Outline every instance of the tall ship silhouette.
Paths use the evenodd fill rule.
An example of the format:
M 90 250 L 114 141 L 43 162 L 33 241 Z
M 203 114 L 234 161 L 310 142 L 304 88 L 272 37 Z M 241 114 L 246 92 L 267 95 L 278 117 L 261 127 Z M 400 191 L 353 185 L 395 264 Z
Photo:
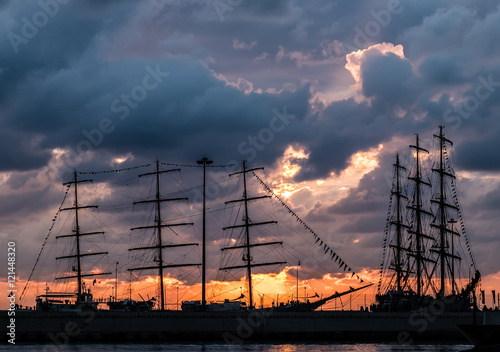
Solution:
M 17 307 L 18 339 L 51 341 L 58 344 L 74 340 L 179 339 L 198 337 L 237 342 L 249 339 L 276 338 L 320 338 L 327 339 L 348 338 L 387 339 L 405 343 L 409 339 L 460 338 L 455 324 L 472 324 L 478 320 L 475 292 L 480 279 L 466 231 L 456 189 L 456 182 L 447 151 L 452 142 L 445 137 L 442 125 L 435 137 L 439 145 L 437 150 L 426 150 L 417 136 L 406 164 L 396 155 L 388 216 L 382 248 L 382 259 L 375 303 L 356 310 L 322 310 L 328 303 L 358 295 L 374 285 L 352 269 L 336 251 L 304 222 L 258 174 L 263 168 L 251 168 L 244 160 L 240 169 L 229 174 L 230 178 L 238 177 L 237 188 L 241 196 L 224 201 L 226 210 L 229 206 L 232 223 L 220 227 L 225 241 L 217 241 L 220 248 L 219 282 L 226 282 L 228 275 L 244 275 L 245 288 L 241 287 L 238 295 L 220 301 L 207 298 L 207 272 L 214 272 L 206 263 L 214 260 L 207 257 L 207 246 L 214 244 L 207 240 L 207 227 L 206 185 L 206 167 L 215 167 L 209 159 L 203 158 L 195 165 L 175 165 L 157 162 L 146 166 L 152 171 L 138 175 L 140 180 L 148 180 L 148 192 L 140 193 L 143 197 L 132 202 L 133 208 L 148 207 L 149 214 L 141 225 L 130 228 L 130 236 L 135 236 L 135 244 L 125 249 L 128 257 L 129 290 L 127 299 L 117 293 L 119 262 L 108 263 L 107 269 L 98 259 L 109 255 L 100 245 L 93 245 L 91 239 L 106 235 L 94 226 L 87 230 L 81 213 L 98 207 L 85 204 L 79 192 L 91 180 L 80 176 L 101 172 L 73 173 L 73 179 L 66 183 L 65 201 L 70 194 L 74 200 L 71 206 L 61 206 L 54 220 L 63 213 L 73 213 L 72 232 L 55 236 L 65 242 L 64 253 L 55 258 L 64 275 L 57 276 L 56 281 L 73 283 L 73 291 L 57 292 L 47 287 L 43 294 L 37 294 L 35 308 Z M 256 204 L 271 199 L 305 230 L 311 244 L 326 258 L 332 271 L 340 272 L 354 282 L 348 289 L 326 295 L 299 293 L 300 257 L 289 263 L 290 258 L 279 254 L 287 240 L 279 238 L 268 228 L 276 226 L 277 220 L 261 218 Z M 203 184 L 201 196 L 201 241 L 195 241 L 196 235 L 183 233 L 183 229 L 192 228 L 195 223 L 184 208 L 190 191 L 162 193 L 162 177 L 179 172 L 181 167 L 196 167 L 203 168 Z M 279 273 L 287 265 L 295 270 L 297 280 L 287 299 L 272 299 L 272 305 L 264 305 L 264 294 L 257 292 L 262 304 L 256 304 L 255 275 L 262 274 L 262 267 Z M 174 270 L 198 271 L 201 284 L 201 296 L 177 302 L 174 310 L 166 301 L 166 281 L 175 279 Z M 132 290 L 134 273 L 145 273 L 157 277 L 154 294 Z M 100 278 L 116 276 L 110 297 L 95 298 L 92 291 Z M 68 334 L 67 324 L 78 326 L 78 333 Z M 172 205 L 177 215 L 166 214 L 165 205 Z M 38 258 L 33 273 L 40 272 L 40 262 Z M 250 180 L 261 188 L 249 187 Z M 9 319 L 4 311 L 1 319 Z M 126 190 L 133 181 L 127 181 Z M 434 319 L 428 319 L 430 310 Z
M 402 164 L 398 153 L 395 161 L 390 203 L 383 247 L 383 255 L 376 299 L 373 309 L 379 311 L 411 311 L 430 304 L 437 298 L 445 302 L 447 311 L 469 311 L 474 307 L 473 294 L 480 279 L 480 274 L 476 267 L 456 189 L 456 179 L 448 154 L 447 147 L 453 143 L 444 136 L 444 127 L 440 125 L 439 134 L 433 135 L 438 143 L 436 150 L 432 151 L 423 148 L 417 134 L 415 144 L 409 146 L 412 152 L 412 163 L 408 167 Z M 427 170 L 422 165 L 422 159 L 426 159 Z

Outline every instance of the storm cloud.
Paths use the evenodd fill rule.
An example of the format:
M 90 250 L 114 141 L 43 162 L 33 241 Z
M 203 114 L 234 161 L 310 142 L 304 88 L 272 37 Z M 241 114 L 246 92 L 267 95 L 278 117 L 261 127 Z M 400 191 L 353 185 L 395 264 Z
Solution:
M 454 160 L 458 176 L 473 192 L 465 189 L 462 199 L 467 204 L 484 204 L 477 214 L 466 204 L 470 226 L 481 244 L 478 253 L 485 254 L 499 222 L 491 210 L 497 208 L 499 194 L 500 70 L 500 5 L 491 1 L 412 1 L 384 0 L 353 2 L 323 0 L 311 2 L 250 0 L 234 1 L 172 0 L 152 1 L 4 1 L 0 5 L 0 179 L 1 220 L 5 233 L 16 234 L 25 245 L 25 266 L 38 249 L 29 239 L 40 238 L 40 218 L 53 216 L 61 197 L 60 181 L 67 181 L 72 172 L 123 168 L 150 163 L 154 160 L 190 165 L 206 155 L 222 166 L 247 160 L 250 165 L 265 166 L 272 185 L 279 186 L 286 181 L 291 189 L 289 203 L 320 232 L 324 232 L 352 258 L 361 246 L 375 252 L 352 266 L 375 267 L 385 219 L 384 203 L 388 201 L 387 171 L 391 171 L 394 152 L 413 142 L 415 132 L 430 139 L 440 125 L 446 125 L 445 134 L 455 142 Z M 354 164 L 353 156 L 375 150 L 373 167 L 362 166 L 350 184 L 340 182 Z M 285 176 L 281 167 L 288 162 L 295 167 L 293 174 Z M 292 148 L 300 153 L 287 159 L 285 153 Z M 490 263 L 482 262 L 490 274 L 496 270 Z M 186 176 L 199 187 L 197 175 Z M 24 222 L 26 211 L 33 215 L 28 222 Z M 222 190 L 213 200 L 221 200 Z M 473 230 L 476 225 L 483 233 Z

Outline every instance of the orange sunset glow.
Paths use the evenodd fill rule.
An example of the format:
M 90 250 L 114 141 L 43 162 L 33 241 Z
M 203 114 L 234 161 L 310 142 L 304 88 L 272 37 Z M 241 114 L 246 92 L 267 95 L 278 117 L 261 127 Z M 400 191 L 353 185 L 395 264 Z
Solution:
M 294 177 L 301 169 L 301 162 L 310 158 L 307 149 L 300 147 L 288 146 L 281 159 L 265 176 L 272 180 L 275 193 L 291 204 L 304 202 L 302 207 L 312 206 L 311 200 L 302 199 L 301 194 L 305 191 L 318 199 L 314 205 L 314 211 L 304 216 L 319 216 L 328 203 L 331 208 L 345 201 L 367 176 L 378 169 L 382 155 L 392 151 L 394 147 L 381 145 L 358 152 L 351 157 L 347 168 L 339 173 L 333 173 L 320 180 L 295 182 Z M 258 307 L 267 307 L 296 300 L 313 301 L 360 285 L 360 281 L 350 273 L 342 273 L 322 249 L 315 248 L 315 252 L 306 255 L 297 253 L 302 262 L 297 285 L 297 266 L 286 265 L 275 272 L 252 273 L 254 305 Z M 127 266 L 114 266 L 112 261 L 106 270 L 104 263 L 91 270 L 95 274 L 109 271 L 111 275 L 98 277 L 95 281 L 85 279 L 86 289 L 90 288 L 95 297 L 103 302 L 131 298 L 139 301 L 159 296 L 159 278 L 152 273 L 131 276 L 126 272 Z M 186 276 L 164 270 L 165 309 L 178 310 L 183 301 L 198 301 L 202 298 L 200 277 L 197 269 Z M 225 300 L 242 300 L 248 302 L 248 281 L 242 273 L 234 273 L 225 279 L 209 277 L 207 281 L 207 302 L 221 302 Z M 372 283 L 372 287 L 334 300 L 324 305 L 321 309 L 360 309 L 373 303 L 380 272 L 367 266 L 361 269 L 353 270 L 365 284 Z M 54 282 L 39 266 L 37 273 L 45 275 L 47 282 L 32 278 L 20 304 L 34 307 L 34 296 L 49 292 L 75 292 L 75 283 Z M 80 204 L 100 203 L 116 196 L 114 186 L 107 182 L 99 182 L 87 189 L 82 186 L 80 190 Z M 294 218 L 284 217 L 279 220 L 280 225 L 272 236 L 285 232 L 299 236 L 287 239 L 292 243 L 306 240 L 313 250 L 317 242 Z M 368 239 L 362 234 L 352 234 L 347 241 L 341 242 L 337 236 L 327 231 L 320 236 L 342 254 L 344 250 L 356 252 Z M 74 221 L 73 217 L 60 213 L 53 231 L 59 234 L 67 234 Z M 215 252 L 228 244 L 237 245 L 239 238 L 212 237 L 209 248 Z M 498 273 L 483 276 L 481 288 L 487 292 L 493 291 L 498 280 Z M 112 234 L 120 230 L 112 230 L 111 235 L 106 242 L 123 249 L 129 246 L 127 237 Z M 264 215 L 273 217 L 280 214 L 276 204 L 261 213 L 255 212 L 256 207 L 250 208 L 256 218 Z M 209 221 L 222 222 L 217 209 L 209 212 Z M 382 229 L 373 228 L 376 244 L 382 241 Z M 104 242 L 87 248 L 87 253 L 98 252 Z M 97 226 L 102 226 L 103 222 L 96 213 L 86 213 L 97 222 Z M 255 184 L 250 191 L 255 194 L 266 194 Z M 196 223 L 193 231 L 186 232 L 186 236 L 192 236 L 201 229 Z M 18 289 L 25 286 L 25 277 L 19 276 Z M 368 190 L 356 192 L 356 197 L 368 196 Z M 57 276 L 70 276 L 72 271 L 68 268 Z M 198 206 L 190 205 L 190 210 L 200 215 Z M 112 222 L 121 228 L 122 219 L 115 218 Z M 214 258 L 210 258 L 211 268 L 217 268 Z M 191 260 L 195 261 L 199 251 L 197 247 Z M 229 199 L 239 198 L 237 189 Z M 66 242 L 55 241 L 59 249 Z M 266 237 L 257 237 L 255 241 L 264 242 Z M 143 233 L 141 238 L 148 241 L 148 233 Z M 311 273 L 318 270 L 324 273 L 319 276 Z M 67 202 L 72 202 L 72 195 L 69 191 Z M 175 208 L 172 210 L 181 216 L 182 212 Z M 114 280 L 118 268 L 118 285 Z M 122 158 L 115 159 L 112 163 L 120 163 Z M 329 196 L 328 202 L 318 200 Z M 187 254 L 178 252 L 179 259 Z M 55 153 L 55 163 L 61 155 Z M 357 264 L 351 257 L 347 262 Z M 217 236 L 221 236 L 220 230 L 215 229 Z M 380 253 L 380 248 L 375 248 L 374 253 Z M 87 228 L 91 223 L 84 222 Z M 181 233 L 173 232 L 176 237 Z M 387 171 L 383 177 L 387 180 Z
M 276 303 L 290 301 L 296 297 L 296 278 L 287 272 L 293 267 L 288 267 L 275 274 L 253 274 L 255 302 L 256 306 L 271 307 Z M 306 295 L 312 301 L 318 299 L 315 295 L 317 293 L 320 299 L 334 293 L 348 290 L 351 285 L 357 285 L 359 281 L 351 279 L 349 274 L 342 277 L 334 277 L 328 274 L 321 279 L 303 280 L 299 279 L 299 299 L 303 300 Z M 201 294 L 201 284 L 188 285 L 174 278 L 166 277 L 164 280 L 167 309 L 174 310 L 180 309 L 181 301 L 200 300 Z M 248 285 L 244 277 L 239 281 L 227 281 L 223 282 L 211 281 L 207 282 L 208 302 L 221 302 L 225 299 L 234 300 L 238 299 L 241 291 L 246 296 Z M 326 304 L 321 308 L 327 310 L 358 309 L 362 306 L 369 305 L 373 302 L 376 290 L 373 286 L 352 296 L 346 296 Z M 139 281 L 134 281 L 132 285 L 132 300 L 143 300 L 136 292 L 140 292 L 144 299 L 148 297 L 158 297 L 158 277 L 149 276 Z M 86 283 L 96 298 L 102 298 L 104 302 L 114 298 L 115 283 L 114 279 L 101 280 L 93 286 L 91 280 Z M 22 302 L 23 306 L 35 306 L 35 296 L 44 293 L 47 287 L 53 291 L 51 283 L 39 282 L 30 282 L 29 287 Z M 500 277 L 500 272 L 481 278 L 481 290 L 486 291 L 486 306 L 493 306 L 491 291 L 499 288 L 497 284 Z M 119 282 L 117 288 L 119 300 L 129 298 L 131 285 L 126 282 Z M 360 274 L 368 282 L 376 283 L 379 278 L 379 272 L 364 270 Z M 18 288 L 19 295 L 27 281 L 20 279 Z M 0 289 L 7 289 L 7 283 L 1 281 Z M 216 289 L 224 292 L 212 298 Z M 5 301 L 0 309 L 6 309 L 8 305 Z M 103 303 L 102 308 L 106 308 Z
M 58 314 L 92 311 L 103 319 L 81 333 L 108 339 L 108 331 L 98 332 L 114 318 L 117 338 L 168 338 L 179 329 L 200 339 L 216 330 L 241 329 L 238 318 L 262 313 L 265 322 L 248 334 L 261 338 L 274 328 L 277 337 L 329 338 L 328 343 L 352 335 L 352 339 L 377 337 L 399 343 L 399 332 L 421 333 L 410 318 L 416 312 L 444 303 L 442 315 L 421 335 L 439 337 L 445 324 L 452 339 L 478 308 L 482 318 L 500 322 L 500 52 L 500 5 L 498 1 L 449 1 L 374 0 L 370 1 L 210 0 L 79 1 L 59 0 L 0 1 L 2 37 L 0 55 L 0 257 L 6 275 L 0 275 L 0 310 L 18 314 L 18 334 L 43 333 L 44 319 L 54 314 L 45 325 L 63 342 L 63 323 Z M 118 317 L 135 317 L 118 329 Z M 21 317 L 35 317 L 24 327 Z M 280 311 L 268 321 L 264 313 Z M 378 336 L 378 327 L 389 335 Z M 327 343 L 316 350 L 329 350 Z

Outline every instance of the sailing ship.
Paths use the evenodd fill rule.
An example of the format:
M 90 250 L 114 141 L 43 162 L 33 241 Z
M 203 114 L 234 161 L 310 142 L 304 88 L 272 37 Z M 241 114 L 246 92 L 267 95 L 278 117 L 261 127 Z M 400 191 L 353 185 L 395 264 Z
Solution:
M 430 152 L 422 146 L 418 136 L 410 159 L 415 161 L 412 168 L 401 165 L 399 153 L 396 157 L 391 202 L 383 246 L 383 260 L 376 301 L 370 308 L 356 311 L 318 310 L 327 303 L 369 288 L 373 284 L 365 281 L 258 176 L 259 168 L 252 168 L 244 161 L 239 171 L 231 173 L 229 177 L 240 177 L 241 196 L 226 201 L 225 206 L 239 205 L 234 222 L 223 227 L 230 240 L 220 250 L 223 255 L 219 269 L 220 273 L 245 272 L 246 292 L 235 298 L 209 302 L 207 298 L 206 181 L 206 167 L 213 163 L 205 157 L 197 162 L 203 169 L 202 226 L 202 243 L 191 241 L 191 237 L 180 235 L 180 230 L 192 226 L 192 221 L 164 215 L 164 205 L 186 202 L 186 193 L 169 193 L 169 198 L 162 195 L 161 177 L 180 171 L 163 167 L 172 165 L 155 161 L 152 171 L 139 175 L 139 179 L 149 179 L 154 195 L 137 200 L 132 205 L 139 207 L 148 206 L 155 219 L 130 229 L 130 234 L 138 233 L 139 243 L 128 247 L 127 252 L 135 258 L 127 269 L 128 273 L 143 272 L 157 274 L 157 297 L 139 293 L 140 300 L 133 300 L 130 287 L 129 298 L 117 299 L 118 261 L 115 267 L 115 294 L 107 299 L 94 297 L 91 289 L 98 278 L 112 275 L 111 270 L 94 270 L 87 260 L 106 256 L 107 252 L 99 248 L 86 248 L 82 239 L 103 236 L 103 232 L 96 229 L 85 230 L 80 212 L 97 206 L 80 204 L 79 185 L 91 181 L 79 178 L 83 173 L 74 172 L 72 181 L 66 183 L 66 196 L 73 189 L 74 201 L 71 207 L 62 207 L 57 213 L 74 212 L 73 233 L 57 236 L 69 243 L 68 252 L 56 259 L 66 264 L 66 274 L 58 277 L 58 281 L 74 281 L 77 292 L 52 292 L 47 288 L 45 294 L 37 296 L 36 310 L 20 309 L 16 314 L 23 317 L 23 333 L 36 339 L 45 339 L 52 334 L 64 334 L 64 325 L 76 321 L 81 322 L 80 338 L 101 340 L 130 338 L 151 339 L 192 338 L 195 334 L 201 338 L 218 336 L 228 342 L 227 334 L 238 336 L 229 340 L 240 342 L 242 324 L 251 331 L 247 337 L 299 337 L 394 339 L 405 329 L 424 338 L 457 337 L 455 324 L 471 324 L 474 292 L 480 278 L 471 252 L 455 187 L 455 177 L 449 161 L 447 145 L 451 145 L 440 126 L 440 132 L 435 137 L 439 144 L 436 152 Z M 277 250 L 287 244 L 278 238 L 266 239 L 262 236 L 266 228 L 276 225 L 275 219 L 258 219 L 255 204 L 271 198 L 275 200 L 310 234 L 312 241 L 335 266 L 359 283 L 356 287 L 324 297 L 304 295 L 300 300 L 298 289 L 298 265 L 295 298 L 266 307 L 256 305 L 254 275 L 259 268 L 278 268 L 289 264 L 280 257 L 259 257 L 260 249 Z M 183 300 L 180 310 L 169 310 L 165 298 L 165 281 L 172 271 L 182 268 L 201 270 L 201 300 Z M 425 308 L 435 303 L 438 298 L 447 307 L 430 322 L 423 334 L 418 325 L 412 325 L 409 317 L 427 319 Z M 183 250 L 191 254 L 196 253 L 201 244 L 201 261 L 196 255 L 182 256 L 183 260 L 176 260 L 172 252 Z M 256 190 L 248 186 L 250 178 L 262 186 L 262 193 L 250 194 Z M 424 171 L 422 154 L 428 166 L 436 156 L 438 161 L 429 169 L 434 178 Z M 473 264 L 468 267 L 463 252 L 464 240 Z M 464 266 L 475 270 L 474 275 L 462 275 Z M 454 219 L 458 219 L 461 225 L 457 230 Z M 90 312 L 92 319 L 84 319 L 85 314 Z
M 74 225 L 72 233 L 56 236 L 56 239 L 72 240 L 69 246 L 71 254 L 56 257 L 56 261 L 70 261 L 71 273 L 56 278 L 56 280 L 76 281 L 77 292 L 51 292 L 47 287 L 45 293 L 36 297 L 36 310 L 43 311 L 69 312 L 108 309 L 112 311 L 147 311 L 154 310 L 165 311 L 167 304 L 165 300 L 165 272 L 174 268 L 195 267 L 202 269 L 202 291 L 201 300 L 182 301 L 181 310 L 189 312 L 257 310 L 253 293 L 252 272 L 255 268 L 261 267 L 286 265 L 286 260 L 257 262 L 254 253 L 255 248 L 282 246 L 284 241 L 256 241 L 251 234 L 254 229 L 278 223 L 274 220 L 264 221 L 253 221 L 249 214 L 251 203 L 274 197 L 270 194 L 251 196 L 247 188 L 247 178 L 263 168 L 248 168 L 246 161 L 242 161 L 242 170 L 229 174 L 229 178 L 238 175 L 242 176 L 243 193 L 241 198 L 226 201 L 224 205 L 242 204 L 243 214 L 240 223 L 224 227 L 223 231 L 236 231 L 239 235 L 239 243 L 219 249 L 224 253 L 230 252 L 236 254 L 226 256 L 233 264 L 220 267 L 220 271 L 244 270 L 246 274 L 248 300 L 244 302 L 245 294 L 231 300 L 226 298 L 223 302 L 206 302 L 206 218 L 205 194 L 206 180 L 206 165 L 212 163 L 205 157 L 197 163 L 203 165 L 204 173 L 203 196 L 203 221 L 202 262 L 176 263 L 165 259 L 170 249 L 198 247 L 200 243 L 177 241 L 165 238 L 165 231 L 193 225 L 193 222 L 182 221 L 178 222 L 165 221 L 162 207 L 164 203 L 187 201 L 188 197 L 162 197 L 161 175 L 180 171 L 180 169 L 162 169 L 160 161 L 156 160 L 154 171 L 138 175 L 139 178 L 153 177 L 154 197 L 133 202 L 134 206 L 152 204 L 155 218 L 153 223 L 130 228 L 130 232 L 143 231 L 142 240 L 146 245 L 131 247 L 128 252 L 140 254 L 136 257 L 143 258 L 146 251 L 153 262 L 128 268 L 128 272 L 156 272 L 158 279 L 158 298 L 154 297 L 146 299 L 139 293 L 142 300 L 137 301 L 132 299 L 131 295 L 127 298 L 118 300 L 115 288 L 115 295 L 106 300 L 102 298 L 94 299 L 88 279 L 96 281 L 95 276 L 111 275 L 111 271 L 92 271 L 92 267 L 85 267 L 84 262 L 87 257 L 104 256 L 109 253 L 105 251 L 84 250 L 81 243 L 82 239 L 104 234 L 104 231 L 82 231 L 80 212 L 84 209 L 98 209 L 97 205 L 81 205 L 79 199 L 79 185 L 93 181 L 89 179 L 80 179 L 77 170 L 73 174 L 73 181 L 62 184 L 73 190 L 74 204 L 70 207 L 60 208 L 59 212 L 72 211 L 74 215 Z M 278 311 L 312 311 L 335 299 L 365 289 L 373 284 L 368 284 L 333 294 L 323 298 L 316 294 L 317 300 L 311 301 L 306 297 L 299 299 L 298 281 L 296 299 L 268 308 Z M 242 263 L 235 262 L 234 258 L 241 258 Z
M 455 185 L 456 176 L 451 165 L 447 147 L 454 144 L 444 135 L 444 126 L 439 126 L 439 134 L 434 135 L 438 145 L 435 151 L 431 152 L 423 147 L 417 134 L 415 144 L 410 146 L 412 153 L 413 164 L 410 169 L 401 163 L 399 153 L 396 153 L 391 194 L 391 199 L 386 226 L 380 275 L 376 300 L 371 309 L 377 311 L 411 311 L 431 304 L 437 299 L 446 303 L 446 311 L 471 311 L 474 306 L 473 295 L 480 278 L 470 246 Z M 427 158 L 426 163 L 430 170 L 422 169 L 422 158 Z M 465 254 L 461 242 L 465 242 L 467 249 Z M 457 222 L 461 222 L 458 228 L 453 227 Z M 460 287 L 459 282 L 465 280 L 465 284 Z M 475 272 L 471 278 L 471 268 Z M 463 268 L 470 271 L 464 273 Z

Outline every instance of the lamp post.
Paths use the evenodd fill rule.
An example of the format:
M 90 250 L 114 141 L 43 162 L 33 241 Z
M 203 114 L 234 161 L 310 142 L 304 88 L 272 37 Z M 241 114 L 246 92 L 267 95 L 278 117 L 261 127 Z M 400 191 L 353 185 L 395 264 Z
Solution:
M 297 274 L 296 283 L 297 281 L 296 286 L 296 295 L 297 305 L 299 302 L 299 284 L 298 286 L 299 278 L 299 272 L 300 260 L 297 265 Z
M 202 235 L 202 309 L 206 311 L 206 288 L 205 290 L 206 282 L 206 165 L 212 164 L 214 162 L 209 159 L 205 157 L 200 160 L 196 162 L 203 165 L 203 212 Z
M 176 309 L 179 310 L 179 288 L 177 285 L 177 298 Z
M 117 301 L 117 286 L 118 282 L 117 273 L 117 267 L 119 263 L 120 262 L 116 262 L 115 269 L 115 301 Z

